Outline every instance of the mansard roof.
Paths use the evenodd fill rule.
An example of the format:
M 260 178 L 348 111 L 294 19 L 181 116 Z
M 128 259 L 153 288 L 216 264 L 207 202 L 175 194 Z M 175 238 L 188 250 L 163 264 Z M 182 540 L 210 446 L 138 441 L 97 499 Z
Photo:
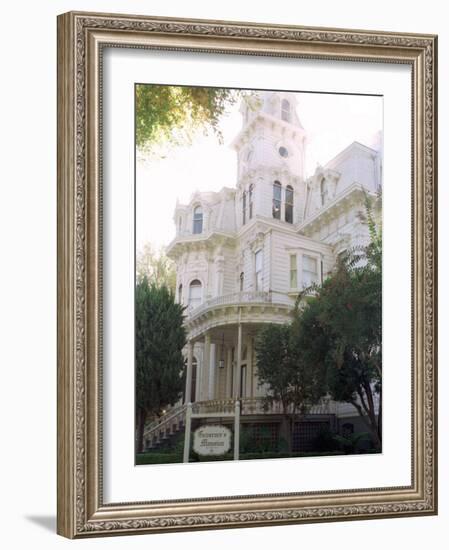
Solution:
M 324 166 L 325 169 L 336 169 L 336 167 L 348 157 L 359 154 L 371 156 L 380 154 L 377 150 L 367 146 L 357 141 L 354 141 L 327 162 Z

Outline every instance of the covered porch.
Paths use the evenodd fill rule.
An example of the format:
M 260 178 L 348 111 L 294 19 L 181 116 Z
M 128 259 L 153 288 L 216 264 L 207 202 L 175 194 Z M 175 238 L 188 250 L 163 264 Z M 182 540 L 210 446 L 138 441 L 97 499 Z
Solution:
M 187 345 L 187 364 L 184 403 L 194 402 L 219 401 L 231 399 L 256 398 L 261 396 L 265 393 L 258 383 L 255 350 L 255 340 L 261 325 L 252 323 L 240 323 L 233 324 L 207 329 L 203 334 L 190 339 Z

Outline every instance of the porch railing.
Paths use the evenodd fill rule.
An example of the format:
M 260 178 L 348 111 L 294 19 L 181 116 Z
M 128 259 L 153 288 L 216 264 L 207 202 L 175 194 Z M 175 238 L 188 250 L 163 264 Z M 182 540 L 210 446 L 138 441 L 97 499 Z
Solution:
M 144 431 L 144 439 L 148 442 L 151 447 L 181 430 L 185 424 L 187 406 L 184 404 L 173 408 L 161 417 L 147 424 Z M 255 397 L 253 398 L 242 398 L 240 401 L 241 407 L 240 411 L 242 416 L 247 415 L 282 414 L 283 411 L 281 403 L 276 401 L 268 402 L 263 397 Z M 228 399 L 221 399 L 202 401 L 192 403 L 192 412 L 196 414 L 213 413 L 229 413 L 233 412 L 235 405 L 235 399 L 230 398 Z M 340 407 L 346 404 L 336 403 L 329 399 L 323 399 L 320 403 L 312 406 L 308 409 L 307 414 L 338 414 Z M 292 409 L 287 412 L 293 412 Z
M 173 408 L 159 418 L 147 424 L 144 430 L 144 439 L 149 440 L 154 443 L 162 438 L 163 439 L 174 433 L 184 426 L 186 411 L 186 405 L 184 404 Z
M 282 404 L 278 401 L 267 401 L 261 397 L 255 397 L 253 398 L 243 398 L 240 400 L 241 406 L 241 415 L 268 414 L 283 414 Z M 209 413 L 232 412 L 235 403 L 235 399 L 226 399 L 222 400 L 212 400 L 192 403 L 192 411 L 199 413 Z M 328 399 L 324 399 L 319 403 L 311 406 L 307 408 L 307 414 L 336 414 L 337 410 L 337 404 L 333 401 Z M 287 413 L 293 413 L 293 407 L 289 407 Z

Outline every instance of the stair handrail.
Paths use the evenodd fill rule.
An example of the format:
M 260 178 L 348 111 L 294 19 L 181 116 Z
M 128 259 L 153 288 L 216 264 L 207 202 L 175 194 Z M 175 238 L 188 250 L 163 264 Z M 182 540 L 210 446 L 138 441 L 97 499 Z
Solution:
M 154 432 L 161 429 L 168 424 L 180 416 L 186 417 L 185 416 L 187 406 L 186 404 L 182 404 L 166 412 L 164 415 L 153 421 L 145 427 L 144 432 L 144 436 L 146 437 L 150 436 Z

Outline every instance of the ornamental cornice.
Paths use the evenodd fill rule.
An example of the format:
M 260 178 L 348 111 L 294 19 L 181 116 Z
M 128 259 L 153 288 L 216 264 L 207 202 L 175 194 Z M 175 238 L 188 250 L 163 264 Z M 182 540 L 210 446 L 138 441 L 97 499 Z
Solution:
M 212 250 L 219 246 L 235 247 L 236 234 L 224 233 L 213 231 L 205 235 L 190 235 L 183 237 L 177 237 L 171 242 L 167 248 L 167 255 L 173 259 L 186 252 L 209 250 Z

